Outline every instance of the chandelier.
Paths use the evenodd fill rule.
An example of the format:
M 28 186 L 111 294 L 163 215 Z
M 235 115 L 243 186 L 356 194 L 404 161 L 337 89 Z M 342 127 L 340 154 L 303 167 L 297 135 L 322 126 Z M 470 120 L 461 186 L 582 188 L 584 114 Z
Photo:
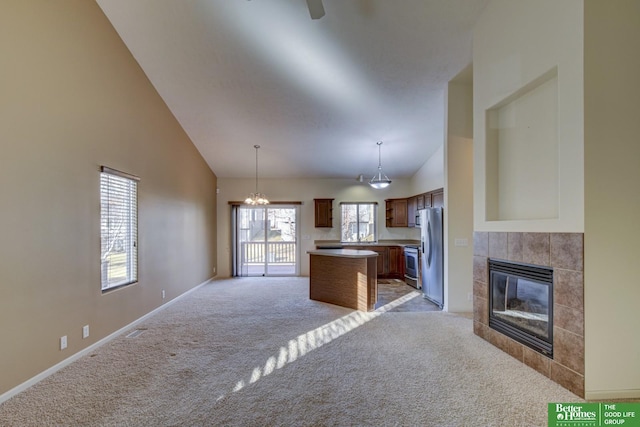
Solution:
M 258 150 L 260 147 L 260 145 L 254 145 L 256 152 L 256 163 L 255 186 L 255 192 L 250 194 L 245 200 L 244 203 L 250 205 L 265 205 L 270 203 L 266 196 L 258 191 Z
M 380 189 L 385 188 L 390 185 L 392 181 L 388 178 L 386 174 L 383 173 L 381 163 L 381 146 L 384 142 L 377 142 L 379 150 L 379 161 L 378 170 L 376 174 L 372 178 L 369 182 L 370 186 L 376 189 Z

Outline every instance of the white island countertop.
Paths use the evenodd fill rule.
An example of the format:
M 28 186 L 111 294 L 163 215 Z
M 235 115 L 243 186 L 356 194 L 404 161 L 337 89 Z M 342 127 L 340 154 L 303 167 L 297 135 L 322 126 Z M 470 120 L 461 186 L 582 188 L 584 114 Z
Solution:
M 315 250 L 307 251 L 308 254 L 313 255 L 330 256 L 334 257 L 353 258 L 360 258 L 377 257 L 378 253 L 373 251 L 367 250 L 340 249 L 319 249 Z

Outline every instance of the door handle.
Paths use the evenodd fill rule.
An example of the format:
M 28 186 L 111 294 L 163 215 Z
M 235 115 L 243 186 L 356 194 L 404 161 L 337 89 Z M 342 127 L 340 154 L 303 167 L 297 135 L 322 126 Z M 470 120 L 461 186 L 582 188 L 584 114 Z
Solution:
M 430 268 L 431 265 L 432 257 L 433 250 L 432 249 L 432 239 L 431 226 L 430 221 L 427 226 L 427 232 L 429 244 L 429 251 L 427 261 L 427 262 Z

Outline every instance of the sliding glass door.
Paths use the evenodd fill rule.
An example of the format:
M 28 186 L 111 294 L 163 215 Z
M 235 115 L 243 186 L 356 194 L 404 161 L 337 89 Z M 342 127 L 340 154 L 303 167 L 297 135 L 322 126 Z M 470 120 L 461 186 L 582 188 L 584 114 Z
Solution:
M 235 233 L 234 242 L 234 276 L 293 276 L 299 274 L 297 228 L 298 207 L 284 205 L 270 206 L 265 207 L 241 206 L 234 206 Z

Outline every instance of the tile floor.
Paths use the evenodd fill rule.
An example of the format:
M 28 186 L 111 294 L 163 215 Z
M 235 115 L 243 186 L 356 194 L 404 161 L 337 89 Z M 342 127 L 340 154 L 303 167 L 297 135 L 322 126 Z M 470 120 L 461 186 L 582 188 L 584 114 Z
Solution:
M 375 306 L 376 309 L 394 300 L 412 292 L 416 292 L 420 294 L 389 311 L 393 312 L 413 312 L 436 311 L 440 311 L 439 307 L 422 297 L 422 292 L 408 285 L 403 281 L 396 279 L 378 279 L 378 300 Z

